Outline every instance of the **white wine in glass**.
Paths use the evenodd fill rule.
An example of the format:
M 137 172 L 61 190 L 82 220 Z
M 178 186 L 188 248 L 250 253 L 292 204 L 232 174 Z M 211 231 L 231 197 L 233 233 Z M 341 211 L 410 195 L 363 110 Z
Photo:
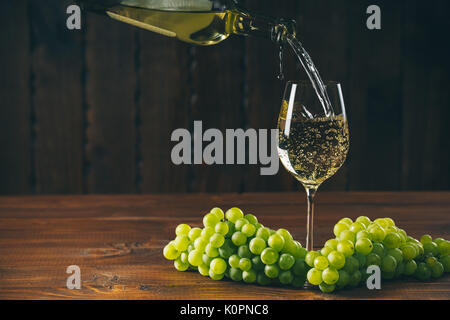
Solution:
M 304 82 L 288 82 L 286 88 L 278 121 L 279 136 L 278 143 L 278 153 L 283 166 L 303 185 L 306 190 L 308 202 L 307 229 L 306 249 L 309 251 L 313 250 L 313 233 L 314 197 L 317 190 L 324 181 L 336 173 L 345 161 L 349 148 L 349 134 L 347 118 L 340 83 L 328 82 L 323 84 L 331 105 L 324 109 L 323 103 L 318 99 L 316 90 L 310 82 Z

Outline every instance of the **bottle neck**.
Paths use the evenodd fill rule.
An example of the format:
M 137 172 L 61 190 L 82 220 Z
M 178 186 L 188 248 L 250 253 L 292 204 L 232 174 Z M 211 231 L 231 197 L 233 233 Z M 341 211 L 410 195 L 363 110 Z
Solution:
M 232 9 L 231 20 L 229 25 L 231 29 L 227 32 L 240 35 L 262 37 L 270 40 L 280 45 L 284 44 L 289 36 L 295 37 L 296 33 L 296 23 L 294 20 L 290 20 L 271 18 L 252 14 L 240 9 Z

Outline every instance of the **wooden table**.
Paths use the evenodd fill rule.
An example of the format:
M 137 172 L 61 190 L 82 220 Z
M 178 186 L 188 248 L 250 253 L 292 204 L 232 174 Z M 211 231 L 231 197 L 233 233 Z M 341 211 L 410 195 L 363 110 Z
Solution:
M 301 193 L 258 193 L 211 195 L 202 194 L 182 195 L 78 196 L 0 197 L 0 299 L 280 299 L 450 299 L 450 278 L 448 274 L 439 280 L 422 283 L 412 280 L 401 280 L 393 282 L 383 282 L 381 290 L 369 290 L 364 287 L 348 290 L 334 294 L 323 294 L 316 290 L 286 289 L 243 284 L 226 281 L 217 282 L 193 272 L 178 272 L 162 256 L 162 248 L 174 235 L 174 227 L 181 222 L 197 225 L 201 224 L 203 214 L 216 205 L 225 208 L 238 205 L 246 212 L 255 214 L 263 224 L 273 228 L 285 227 L 304 244 L 306 217 L 305 195 Z M 318 246 L 332 236 L 333 225 L 340 218 L 346 216 L 353 218 L 365 214 L 371 218 L 388 216 L 394 218 L 398 225 L 416 238 L 425 233 L 450 239 L 450 193 L 331 193 L 319 192 L 317 196 L 315 240 Z M 70 290 L 66 288 L 66 268 L 70 265 L 77 265 L 81 268 L 82 290 Z

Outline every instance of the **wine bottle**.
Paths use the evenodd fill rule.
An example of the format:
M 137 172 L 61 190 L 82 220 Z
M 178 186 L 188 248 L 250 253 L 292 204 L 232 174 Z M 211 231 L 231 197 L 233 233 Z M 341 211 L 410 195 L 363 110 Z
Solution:
M 111 18 L 145 29 L 187 42 L 199 45 L 214 45 L 226 39 L 233 34 L 245 36 L 254 36 L 267 38 L 280 45 L 286 42 L 288 36 L 295 37 L 295 21 L 265 17 L 253 14 L 241 7 L 236 0 L 113 0 L 77 0 L 84 9 L 107 14 Z

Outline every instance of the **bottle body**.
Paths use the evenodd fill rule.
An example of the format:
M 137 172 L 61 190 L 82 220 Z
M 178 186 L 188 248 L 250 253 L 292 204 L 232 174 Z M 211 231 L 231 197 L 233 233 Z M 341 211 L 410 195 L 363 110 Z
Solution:
M 85 0 L 80 2 L 87 9 L 103 12 L 113 19 L 168 36 L 178 38 L 179 40 L 199 45 L 214 45 L 226 39 L 232 34 L 248 36 L 250 35 L 268 38 L 275 42 L 283 42 L 285 37 L 289 34 L 295 33 L 295 25 L 291 22 L 255 16 L 236 6 L 235 1 L 186 0 L 126 0 L 122 1 L 112 0 Z

